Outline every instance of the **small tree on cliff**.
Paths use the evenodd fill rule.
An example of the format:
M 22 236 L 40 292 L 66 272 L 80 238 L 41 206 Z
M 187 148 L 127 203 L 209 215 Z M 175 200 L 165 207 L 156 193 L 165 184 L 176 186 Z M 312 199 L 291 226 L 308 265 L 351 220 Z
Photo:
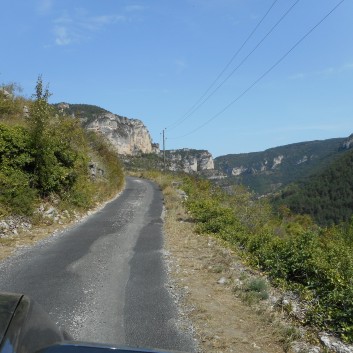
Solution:
M 37 80 L 36 91 L 32 104 L 30 108 L 29 121 L 29 126 L 31 141 L 31 146 L 34 158 L 33 167 L 33 186 L 40 192 L 41 196 L 46 196 L 54 192 L 65 198 L 72 190 L 79 180 L 83 186 L 88 176 L 88 149 L 86 139 L 83 131 L 78 120 L 71 117 L 60 116 L 56 115 L 54 109 L 48 102 L 50 95 L 48 88 L 43 89 L 43 84 L 41 76 Z
M 59 167 L 53 150 L 53 145 L 51 137 L 50 121 L 53 117 L 53 110 L 48 101 L 50 94 L 48 87 L 43 90 L 43 84 L 42 77 L 39 75 L 35 89 L 34 100 L 30 107 L 28 120 L 31 140 L 31 146 L 33 153 L 34 160 L 33 171 L 33 184 L 40 192 L 44 196 L 58 189 L 60 179 L 58 167 Z

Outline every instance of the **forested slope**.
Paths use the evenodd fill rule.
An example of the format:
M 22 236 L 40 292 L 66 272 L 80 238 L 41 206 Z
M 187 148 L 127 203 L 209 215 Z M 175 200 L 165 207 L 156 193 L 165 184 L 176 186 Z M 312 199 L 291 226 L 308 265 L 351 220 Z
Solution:
M 352 217 L 353 213 L 353 150 L 349 150 L 327 167 L 321 172 L 314 175 L 305 181 L 288 186 L 283 192 L 276 196 L 275 200 L 276 204 L 288 206 L 293 212 L 301 214 L 307 214 L 311 216 L 321 225 L 327 225 L 336 224 L 349 221 Z
M 344 138 L 336 138 L 320 141 L 310 141 L 276 147 L 260 152 L 237 154 L 232 154 L 215 158 L 215 168 L 227 174 L 228 178 L 223 180 L 223 185 L 232 184 L 242 184 L 247 186 L 252 190 L 259 194 L 267 194 L 275 191 L 291 183 L 307 177 L 329 164 L 343 152 L 342 146 L 346 139 Z

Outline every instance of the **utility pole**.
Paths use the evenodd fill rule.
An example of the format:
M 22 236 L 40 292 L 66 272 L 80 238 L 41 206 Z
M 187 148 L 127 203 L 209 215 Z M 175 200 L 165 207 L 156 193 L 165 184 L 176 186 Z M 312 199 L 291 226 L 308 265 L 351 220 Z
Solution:
M 163 170 L 165 173 L 166 168 L 165 153 L 165 130 L 164 128 L 162 133 L 163 135 Z

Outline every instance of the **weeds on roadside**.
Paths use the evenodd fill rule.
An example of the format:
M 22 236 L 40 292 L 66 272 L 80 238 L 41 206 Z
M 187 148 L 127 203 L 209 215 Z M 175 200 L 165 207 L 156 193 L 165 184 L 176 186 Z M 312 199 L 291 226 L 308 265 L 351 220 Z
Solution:
M 185 205 L 196 223 L 196 230 L 200 233 L 209 234 L 222 239 L 232 246 L 238 248 L 244 254 L 251 265 L 267 273 L 270 279 L 275 283 L 281 283 L 290 288 L 296 288 L 298 294 L 303 293 L 308 299 L 308 309 L 304 322 L 337 335 L 347 342 L 353 343 L 353 257 L 351 256 L 353 248 L 353 220 L 351 226 L 322 229 L 315 225 L 307 216 L 291 215 L 287 210 L 283 210 L 282 214 L 277 215 L 271 212 L 271 208 L 265 200 L 255 200 L 251 195 L 237 187 L 232 195 L 227 195 L 208 181 L 189 178 L 184 178 L 182 189 L 189 195 Z M 249 302 L 265 299 L 269 294 L 260 290 L 261 284 L 254 282 L 245 293 Z

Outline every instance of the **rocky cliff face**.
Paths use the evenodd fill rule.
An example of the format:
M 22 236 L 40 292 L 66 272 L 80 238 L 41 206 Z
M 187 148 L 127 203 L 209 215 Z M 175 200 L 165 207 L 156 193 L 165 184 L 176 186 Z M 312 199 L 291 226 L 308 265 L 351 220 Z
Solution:
M 198 150 L 183 148 L 185 149 L 174 150 L 170 150 L 166 151 L 166 156 L 168 169 L 172 171 L 183 171 L 187 173 L 195 173 L 201 171 L 214 169 L 214 163 L 212 155 L 208 151 L 202 150 Z
M 105 113 L 104 115 L 100 115 L 94 120 L 88 123 L 85 127 L 89 130 L 99 131 L 105 135 L 119 154 L 126 155 L 135 155 L 139 153 L 155 153 L 157 148 L 152 144 L 152 140 L 148 131 L 144 124 L 139 120 L 126 118 L 110 113 Z
M 282 163 L 284 159 L 284 155 L 279 155 L 275 157 L 270 159 L 266 158 L 251 165 L 241 165 L 234 167 L 229 170 L 228 169 L 228 174 L 234 176 L 239 176 L 243 174 L 252 174 L 254 175 L 262 173 L 270 172 L 274 170 L 279 167 Z
M 342 144 L 341 149 L 346 150 L 353 148 L 353 134 L 351 134 Z
M 80 104 L 73 104 L 61 103 L 56 105 L 59 111 L 63 113 L 79 117 L 79 118 L 86 129 L 101 132 L 111 143 L 119 155 L 136 155 L 142 153 L 159 153 L 159 145 L 153 143 L 150 134 L 148 130 L 141 120 L 135 119 L 131 119 L 117 115 L 95 106 Z
M 225 180 L 222 184 L 241 183 L 249 187 L 260 194 L 265 194 L 273 192 L 279 188 L 297 180 L 307 177 L 312 173 L 329 164 L 332 159 L 334 159 L 337 154 L 342 153 L 353 146 L 353 135 L 348 138 L 340 138 L 317 141 L 309 141 L 272 148 L 265 151 L 239 154 L 232 154 L 215 158 L 215 169 L 227 175 L 229 181 Z

